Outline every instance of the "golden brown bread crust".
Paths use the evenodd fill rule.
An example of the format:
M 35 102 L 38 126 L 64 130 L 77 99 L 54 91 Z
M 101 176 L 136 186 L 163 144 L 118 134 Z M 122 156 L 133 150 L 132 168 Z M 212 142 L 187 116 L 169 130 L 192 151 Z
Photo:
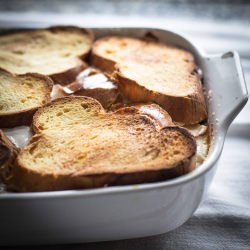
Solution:
M 29 169 L 22 165 L 21 158 L 19 155 L 16 164 L 11 173 L 11 178 L 7 185 L 9 189 L 21 192 L 53 191 L 59 190 L 95 188 L 100 187 L 107 186 L 135 184 L 148 183 L 157 181 L 161 181 L 177 177 L 192 171 L 195 167 L 195 154 L 196 144 L 193 138 L 188 131 L 182 128 L 169 127 L 162 130 L 166 132 L 173 130 L 178 131 L 186 136 L 189 145 L 191 149 L 188 156 L 176 165 L 168 166 L 159 165 L 149 170 L 140 169 L 140 170 L 135 169 L 127 172 L 122 169 L 120 170 L 109 172 L 103 172 L 92 174 L 79 173 L 75 172 L 74 174 L 52 173 L 42 173 L 33 169 Z M 41 138 L 41 134 L 34 136 L 30 144 L 30 146 Z M 20 154 L 21 156 L 25 149 Z
M 75 26 L 52 26 L 48 28 L 44 28 L 44 30 L 51 30 L 53 32 L 57 32 L 62 30 L 66 31 L 64 30 L 70 30 L 68 31 L 74 30 L 78 30 L 82 32 L 83 34 L 87 34 L 91 39 L 93 42 L 94 38 L 94 34 L 92 30 L 87 28 L 83 28 Z M 87 53 L 85 54 L 79 55 L 82 56 L 86 56 L 89 54 Z
M 66 70 L 65 71 L 57 72 L 47 75 L 51 77 L 55 83 L 64 84 L 62 85 L 67 84 L 75 80 L 76 76 L 84 69 L 88 66 L 87 65 L 83 60 L 87 60 L 86 59 L 89 54 L 91 48 L 89 48 L 89 50 L 83 53 L 78 55 L 75 59 L 77 65 L 74 68 L 70 67 Z M 38 29 L 22 31 L 18 31 L 14 33 L 12 31 L 11 35 L 17 33 L 21 33 L 29 35 L 29 33 L 46 30 L 48 31 L 55 32 L 66 31 L 70 31 L 74 30 L 80 32 L 84 35 L 87 35 L 91 41 L 92 42 L 94 38 L 94 36 L 93 32 L 89 29 L 81 28 L 73 26 L 55 26 L 51 27 L 42 29 Z M 8 36 L 8 32 L 7 34 L 3 34 L 2 36 Z
M 178 163 L 178 164 L 166 167 L 164 166 L 159 166 L 155 169 L 147 170 L 140 170 L 138 172 L 135 168 L 133 172 L 124 172 L 120 171 L 114 172 L 101 172 L 98 174 L 85 174 L 77 173 L 69 175 L 50 173 L 43 174 L 38 171 L 30 170 L 28 169 L 20 163 L 20 157 L 17 161 L 17 167 L 15 166 L 12 171 L 11 181 L 7 183 L 7 188 L 20 192 L 29 192 L 52 191 L 74 189 L 81 189 L 96 188 L 106 186 L 128 185 L 133 184 L 149 183 L 158 181 L 162 181 L 174 178 L 188 173 L 195 168 L 195 150 L 196 146 L 195 142 L 188 132 L 188 131 L 182 128 L 175 128 L 169 127 L 162 130 L 168 130 L 177 129 L 186 135 L 189 139 L 190 146 L 192 147 L 192 151 L 187 158 Z M 38 137 L 42 135 L 37 135 Z
M 107 185 L 117 185 L 136 184 L 156 181 L 160 181 L 179 176 L 192 170 L 195 166 L 196 143 L 192 135 L 185 129 L 178 127 L 166 127 L 162 129 L 155 129 L 155 123 L 147 116 L 131 112 L 123 111 L 115 113 L 105 113 L 99 103 L 92 98 L 84 97 L 67 97 L 55 101 L 38 110 L 34 117 L 34 129 L 37 133 L 31 140 L 29 144 L 20 153 L 12 170 L 10 181 L 7 183 L 9 188 L 13 190 L 25 192 L 32 191 L 45 191 L 90 188 L 101 187 Z M 64 117 L 60 116 L 60 127 L 47 127 L 42 124 L 46 119 L 40 116 L 47 114 L 57 117 L 59 111 L 70 109 L 74 103 L 83 103 L 83 107 L 89 109 L 93 106 L 95 112 L 91 111 L 89 118 L 85 121 L 93 120 L 87 125 L 78 120 L 68 127 L 69 118 L 68 114 Z M 38 160 L 44 156 L 42 152 L 60 154 L 56 161 L 58 165 L 50 166 L 48 162 L 42 167 L 40 164 L 34 167 L 33 156 Z M 137 156 L 132 156 L 137 153 L 133 150 L 135 149 L 146 158 L 140 163 L 136 162 Z M 135 162 L 126 163 L 127 159 L 122 158 L 125 152 L 127 157 L 135 160 Z M 120 168 L 116 166 L 117 159 L 122 161 Z M 138 147 L 146 147 L 145 150 L 138 149 L 134 143 L 138 144 Z M 84 165 L 78 164 L 83 157 Z M 165 152 L 169 158 L 163 159 Z M 73 142 L 69 144 L 66 143 L 69 139 Z M 76 148 L 71 148 L 76 141 Z M 181 154 L 176 158 L 171 154 L 176 155 Z M 28 162 L 24 159 L 28 159 L 32 157 Z M 182 153 L 177 150 L 184 150 Z M 55 110 L 55 106 L 60 108 Z M 151 145 L 148 149 L 146 145 Z M 63 152 L 59 151 L 61 147 Z
M 0 127 L 3 128 L 12 128 L 18 126 L 25 125 L 29 125 L 32 123 L 32 119 L 34 114 L 37 110 L 38 108 L 42 106 L 42 103 L 40 106 L 29 108 L 25 110 L 21 110 L 17 112 L 1 113 L 0 111 Z M 50 102 L 50 94 L 52 89 L 53 83 L 53 82 L 50 78 L 40 74 L 34 73 L 29 73 L 21 75 L 16 75 L 9 72 L 5 70 L 0 68 L 0 73 L 1 75 L 1 71 L 6 73 L 13 77 L 14 78 L 19 78 L 30 77 L 34 79 L 35 82 L 37 80 L 35 79 L 40 79 L 44 85 L 46 91 L 44 94 L 43 102 L 46 104 L 46 103 Z
M 112 74 L 116 69 L 116 62 L 113 60 L 106 58 L 105 57 L 100 55 L 96 53 L 95 52 L 94 47 L 93 47 L 91 57 L 91 65 L 93 65 L 97 67 L 101 70 L 107 73 L 108 74 Z M 93 46 L 97 46 L 100 41 L 95 41 L 94 45 Z
M 0 131 L 0 181 L 5 182 L 3 183 L 8 183 L 9 180 L 11 175 L 12 169 L 13 166 L 18 153 L 18 149 L 16 147 L 5 135 L 1 129 Z
M 86 60 L 87 56 L 88 56 L 90 51 L 87 52 L 78 56 L 79 60 L 79 65 L 73 68 L 71 68 L 66 71 L 57 73 L 50 75 L 51 79 L 56 83 L 64 85 L 72 82 L 75 81 L 77 75 L 82 71 L 88 67 L 88 65 L 82 60 Z M 94 40 L 94 35 L 92 31 L 92 30 L 84 28 L 80 28 L 73 26 L 54 26 L 47 29 L 54 31 L 66 30 L 67 28 L 68 30 L 75 29 L 80 29 L 85 35 L 85 33 L 88 34 L 92 41 Z
M 161 43 L 155 42 L 146 42 L 142 40 L 120 37 L 105 37 L 96 41 L 93 46 L 91 58 L 92 64 L 97 67 L 112 74 L 117 80 L 121 92 L 131 103 L 150 102 L 155 102 L 168 111 L 174 121 L 183 123 L 184 124 L 194 124 L 206 119 L 207 115 L 206 106 L 200 79 L 196 71 L 196 68 L 193 56 L 186 51 L 172 47 L 169 47 Z M 134 73 L 140 65 L 150 65 L 151 69 L 155 67 L 156 76 L 158 71 L 157 67 L 166 69 L 164 76 L 167 80 L 168 75 L 174 79 L 173 72 L 173 68 L 168 69 L 169 66 L 176 65 L 183 70 L 185 77 L 184 81 L 190 80 L 190 87 L 187 93 L 180 88 L 178 95 L 172 94 L 171 92 L 151 89 L 142 81 L 138 81 L 128 76 L 128 65 L 135 63 L 134 67 Z M 144 70 L 144 72 L 138 71 L 138 75 L 146 73 L 145 76 L 147 75 L 147 70 Z M 118 47 L 113 50 L 112 45 L 116 45 Z M 156 54 L 152 53 L 154 45 Z M 151 50 L 147 55 L 147 47 Z M 161 50 L 166 50 L 167 57 L 164 53 Z M 179 75 L 178 69 L 174 74 Z M 171 50 L 174 50 L 173 55 L 171 55 Z M 111 42 L 111 46 L 106 45 Z M 162 82 L 157 85 L 161 86 Z M 121 45 L 117 45 L 120 41 Z M 147 78 L 145 78 L 145 82 L 147 82 Z M 130 53 L 130 46 L 132 46 Z M 136 49 L 133 48 L 134 45 Z
M 168 112 L 174 121 L 179 122 L 185 124 L 195 124 L 203 120 L 207 117 L 204 98 L 201 94 L 203 89 L 199 85 L 199 92 L 191 96 L 175 96 L 165 95 L 147 89 L 136 82 L 132 80 L 127 78 L 121 74 L 117 70 L 116 74 L 119 84 L 119 88 L 124 95 L 129 98 L 132 103 L 141 102 L 154 102 L 158 104 Z

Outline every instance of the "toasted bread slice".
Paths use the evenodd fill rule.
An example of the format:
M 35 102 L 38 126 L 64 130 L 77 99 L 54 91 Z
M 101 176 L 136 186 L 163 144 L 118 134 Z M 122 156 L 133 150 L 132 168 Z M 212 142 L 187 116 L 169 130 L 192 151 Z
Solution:
M 1 129 L 0 132 L 0 181 L 1 181 L 7 184 L 11 174 L 13 165 L 18 153 L 18 149 L 16 147 L 5 135 Z
M 169 114 L 157 104 L 140 104 L 118 109 L 115 113 L 128 113 L 135 114 L 133 113 L 141 114 L 141 115 L 149 117 L 155 125 L 157 129 L 161 129 L 165 127 L 174 126 L 178 126 L 180 125 L 174 123 L 171 118 Z M 209 130 L 207 125 L 197 124 L 193 125 L 187 125 L 183 127 L 186 129 L 192 134 L 196 141 L 197 146 L 196 161 L 196 167 L 197 167 L 203 163 L 206 158 L 208 154 L 209 144 Z
M 32 121 L 32 117 L 37 109 L 50 101 L 50 92 L 51 92 L 53 83 L 51 79 L 45 76 L 38 74 L 32 73 L 21 75 L 15 75 L 8 72 L 4 70 L 0 69 L 0 128 L 8 128 L 23 125 L 30 125 Z
M 10 72 L 18 74 L 33 73 L 38 73 L 49 76 L 57 83 L 65 84 L 74 81 L 77 74 L 85 68 L 86 68 L 86 64 L 82 60 L 86 58 L 91 48 L 93 37 L 92 33 L 88 30 L 75 27 L 50 27 L 52 28 L 34 30 L 8 34 L 0 36 L 0 66 Z
M 194 139 L 186 129 L 175 127 L 167 127 L 158 131 L 153 122 L 145 116 L 139 114 L 123 113 L 105 113 L 99 103 L 95 99 L 84 97 L 66 97 L 55 101 L 40 109 L 34 117 L 34 128 L 37 133 L 30 142 L 21 152 L 17 158 L 8 187 L 18 191 L 44 191 L 101 187 L 105 185 L 118 185 L 142 183 L 169 179 L 186 173 L 192 170 L 195 165 L 196 144 Z
M 203 95 L 201 82 L 198 74 L 196 65 L 192 54 L 182 49 L 176 48 L 159 42 L 142 40 L 133 38 L 121 37 L 105 37 L 98 40 L 94 43 L 92 51 L 92 64 L 112 74 L 116 77 L 122 92 L 131 102 L 155 102 L 168 111 L 174 121 L 186 124 L 194 124 L 204 120 L 207 116 L 205 101 Z

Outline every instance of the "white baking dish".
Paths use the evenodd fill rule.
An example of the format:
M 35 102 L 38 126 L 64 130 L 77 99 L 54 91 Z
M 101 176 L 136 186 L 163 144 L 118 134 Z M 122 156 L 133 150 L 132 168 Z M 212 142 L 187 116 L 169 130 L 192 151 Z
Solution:
M 215 172 L 218 160 L 220 156 L 228 127 L 247 101 L 248 96 L 238 55 L 235 51 L 217 55 L 207 55 L 184 37 L 170 31 L 139 28 L 102 28 L 93 29 L 97 37 L 114 34 L 143 37 L 149 30 L 161 40 L 189 50 L 195 55 L 198 66 L 202 69 L 209 113 L 209 121 L 212 132 L 209 156 L 202 165 L 187 175 L 174 179 L 157 183 L 116 187 L 110 187 L 88 190 L 32 193 L 6 193 L 0 194 L 0 244 L 43 244 L 88 242 L 114 240 L 141 237 L 164 233 L 174 229 L 181 225 L 191 217 L 203 198 Z

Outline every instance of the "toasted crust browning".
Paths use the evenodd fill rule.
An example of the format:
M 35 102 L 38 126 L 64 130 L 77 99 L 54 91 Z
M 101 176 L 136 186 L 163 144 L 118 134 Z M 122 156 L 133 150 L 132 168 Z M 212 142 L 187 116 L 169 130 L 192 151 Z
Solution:
M 165 127 L 175 126 L 172 120 L 172 119 L 168 113 L 158 105 L 156 104 L 137 104 L 139 105 L 134 105 L 126 107 L 121 108 L 115 111 L 115 113 L 122 114 L 130 113 L 131 114 L 139 114 L 143 116 L 147 116 L 154 124 L 157 129 L 161 129 Z
M 1 67 L 13 73 L 19 74 L 23 74 L 31 72 L 43 74 L 51 77 L 58 83 L 65 84 L 74 81 L 76 76 L 82 69 L 86 68 L 86 64 L 83 61 L 90 51 L 93 39 L 93 34 L 90 30 L 73 27 L 51 27 L 51 28 L 19 32 L 0 36 L 0 49 L 1 53 L 0 58 L 0 67 Z
M 126 97 L 128 97 L 131 103 L 144 102 L 154 102 L 158 104 L 168 112 L 174 121 L 184 124 L 195 124 L 205 119 L 206 117 L 206 112 L 204 98 L 202 93 L 202 89 L 203 88 L 199 87 L 198 93 L 190 96 L 170 96 L 160 93 L 148 90 L 148 89 L 140 85 L 136 82 L 123 76 L 117 72 L 116 76 L 118 80 L 121 91 Z
M 9 179 L 11 175 L 12 169 L 13 166 L 18 153 L 18 149 L 16 147 L 5 135 L 1 129 L 0 131 L 0 181 L 5 182 L 3 183 L 8 183 Z
M 92 64 L 114 75 L 118 82 L 121 92 L 132 102 L 154 102 L 158 104 L 168 111 L 174 121 L 180 122 L 186 124 L 195 124 L 205 119 L 207 115 L 205 102 L 200 79 L 196 71 L 196 67 L 193 56 L 187 51 L 163 44 L 158 42 L 141 40 L 133 38 L 119 37 L 105 37 L 96 41 L 93 46 L 92 53 Z
M 0 68 L 0 127 L 4 128 L 9 128 L 22 125 L 30 125 L 32 121 L 32 117 L 37 109 L 50 101 L 50 92 L 51 92 L 53 83 L 51 79 L 45 76 L 38 74 L 32 73 L 21 75 L 15 75 L 8 72 Z
M 193 55 L 186 50 L 162 43 L 155 39 L 141 39 L 118 36 L 103 37 L 93 43 L 93 35 L 91 31 L 76 27 L 51 27 L 51 28 L 14 32 L 0 36 L 0 128 L 11 128 L 22 125 L 29 125 L 33 135 L 20 150 L 10 141 L 8 137 L 18 145 L 14 137 L 8 133 L 8 129 L 0 131 L 0 179 L 9 190 L 21 192 L 53 191 L 60 190 L 93 188 L 116 185 L 136 184 L 162 181 L 180 176 L 189 172 L 203 162 L 208 153 L 209 139 L 209 131 L 204 121 L 207 117 L 206 106 L 201 81 Z M 90 68 L 84 60 L 88 60 Z
M 141 183 L 164 180 L 179 176 L 192 170 L 195 165 L 196 143 L 191 134 L 185 129 L 177 127 L 168 127 L 161 129 L 157 129 L 151 119 L 143 115 L 134 113 L 105 113 L 99 103 L 92 98 L 82 97 L 68 97 L 57 100 L 40 109 L 34 117 L 34 128 L 37 133 L 19 155 L 12 173 L 11 183 L 8 183 L 8 187 L 18 191 L 42 191 L 74 189 L 100 187 L 107 185 L 120 185 Z
M 108 168 L 102 169 L 95 172 L 88 172 L 71 169 L 71 172 L 65 174 L 63 171 L 57 172 L 51 168 L 51 171 L 41 173 L 35 169 L 28 169 L 27 166 L 23 166 L 22 157 L 24 157 L 24 152 L 22 153 L 17 162 L 20 167 L 14 168 L 12 181 L 9 185 L 9 187 L 15 190 L 24 192 L 31 191 L 46 191 L 61 190 L 74 189 L 93 188 L 102 187 L 106 185 L 112 186 L 113 185 L 122 185 L 146 183 L 157 181 L 161 181 L 173 178 L 187 173 L 194 169 L 195 165 L 195 145 L 193 140 L 191 137 L 189 143 L 190 150 L 187 156 L 176 164 L 168 165 L 168 163 L 160 162 L 157 166 L 155 163 L 140 165 L 138 169 L 138 164 L 127 169 L 123 167 L 119 169 L 109 171 Z M 172 128 L 165 128 L 163 133 L 168 136 L 172 136 L 171 132 Z M 177 131 L 181 133 L 178 133 L 175 129 L 174 134 L 176 136 L 183 136 L 183 131 Z M 148 153 L 155 155 L 155 151 Z M 36 146 L 38 144 L 33 144 L 32 148 Z M 40 138 L 39 142 L 42 142 L 40 140 L 45 138 Z M 181 130 L 181 127 L 176 130 Z
M 178 126 L 178 124 L 175 124 L 172 120 L 169 114 L 157 104 L 141 104 L 139 105 L 135 105 L 118 109 L 115 113 L 125 113 L 136 114 L 134 113 L 140 114 L 143 116 L 147 116 L 154 123 L 156 128 L 160 130 L 166 127 L 174 126 Z M 207 156 L 209 147 L 209 130 L 207 125 L 197 124 L 193 125 L 188 125 L 183 127 L 188 130 L 194 137 L 196 141 L 197 146 L 196 159 L 196 167 L 197 167 L 203 163 Z

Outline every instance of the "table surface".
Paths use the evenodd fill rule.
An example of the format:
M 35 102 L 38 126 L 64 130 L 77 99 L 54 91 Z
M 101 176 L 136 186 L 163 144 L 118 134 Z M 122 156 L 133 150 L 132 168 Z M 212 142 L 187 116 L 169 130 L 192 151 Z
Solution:
M 202 1 L 159 1 L 155 3 L 151 1 L 63 1 L 15 1 L 0 1 L 0 26 L 5 27 L 24 26 L 30 27 L 35 26 L 45 26 L 53 24 L 75 24 L 89 26 L 113 26 L 111 25 L 143 26 L 175 29 L 177 31 L 184 32 L 196 43 L 210 53 L 216 53 L 237 50 L 240 54 L 248 88 L 250 89 L 250 5 L 247 1 L 231 1 L 231 5 L 227 4 L 228 1 L 211 1 L 210 5 Z M 191 218 L 181 227 L 169 233 L 145 238 L 112 242 L 94 243 L 59 246 L 41 246 L 37 249 L 115 249 L 119 250 L 132 249 L 244 249 L 250 249 L 250 126 L 250 101 L 239 116 L 235 119 L 228 132 L 223 151 L 217 172 L 206 198 Z

